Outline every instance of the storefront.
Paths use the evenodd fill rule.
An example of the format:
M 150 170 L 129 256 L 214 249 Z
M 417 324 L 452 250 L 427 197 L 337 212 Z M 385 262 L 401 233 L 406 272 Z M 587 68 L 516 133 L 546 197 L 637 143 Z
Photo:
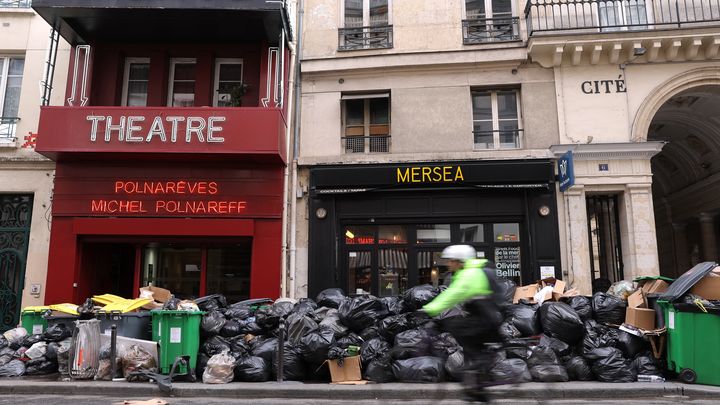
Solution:
M 443 248 L 451 244 L 461 243 L 475 246 L 479 256 L 496 262 L 498 275 L 522 284 L 534 281 L 543 276 L 561 276 L 554 174 L 552 163 L 548 160 L 456 162 L 393 165 L 317 167 L 310 169 L 309 295 L 313 296 L 325 288 L 338 287 L 350 293 L 370 293 L 381 296 L 396 295 L 417 284 L 442 284 L 445 273 L 444 261 L 439 257 Z

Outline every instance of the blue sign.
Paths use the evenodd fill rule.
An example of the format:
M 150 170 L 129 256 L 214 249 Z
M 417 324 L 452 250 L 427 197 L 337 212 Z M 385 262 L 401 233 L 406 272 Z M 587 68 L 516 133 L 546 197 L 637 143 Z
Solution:
M 575 184 L 575 180 L 573 164 L 573 160 L 572 151 L 569 151 L 564 154 L 558 159 L 559 187 L 562 193 Z

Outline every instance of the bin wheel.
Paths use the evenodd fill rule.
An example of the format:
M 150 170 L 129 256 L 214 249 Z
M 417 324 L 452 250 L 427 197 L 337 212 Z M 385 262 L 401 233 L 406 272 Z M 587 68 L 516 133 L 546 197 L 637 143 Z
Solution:
M 697 375 L 695 371 L 691 369 L 681 369 L 679 376 L 679 378 L 682 382 L 690 384 L 695 383 L 697 378 Z

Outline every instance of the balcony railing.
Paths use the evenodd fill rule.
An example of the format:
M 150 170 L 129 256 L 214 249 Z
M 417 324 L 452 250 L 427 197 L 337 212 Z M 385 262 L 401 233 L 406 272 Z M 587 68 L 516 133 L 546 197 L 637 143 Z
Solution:
M 498 17 L 496 18 L 468 19 L 462 21 L 463 29 L 463 44 L 476 44 L 519 40 L 519 17 Z
M 647 30 L 671 28 L 690 28 L 720 25 L 720 2 L 713 0 L 528 0 L 525 11 L 529 35 L 534 33 L 572 31 L 580 33 L 585 32 L 612 32 L 634 30 Z
M 345 154 L 364 153 L 386 153 L 390 151 L 390 147 L 391 135 L 374 135 L 372 136 L 352 136 L 342 137 L 342 146 Z
M 27 8 L 31 7 L 31 0 L 0 0 L 0 8 Z
M 0 141 L 15 141 L 16 125 L 20 118 L 16 117 L 0 117 Z
M 473 131 L 474 141 L 474 150 L 480 150 L 505 149 L 519 149 L 521 146 L 521 140 L 523 132 L 523 129 L 504 129 L 500 130 L 480 131 Z
M 341 28 L 338 30 L 339 34 L 339 45 L 338 50 L 343 51 L 369 49 L 385 49 L 393 47 L 393 28 L 391 24 L 386 26 L 373 26 L 350 28 Z

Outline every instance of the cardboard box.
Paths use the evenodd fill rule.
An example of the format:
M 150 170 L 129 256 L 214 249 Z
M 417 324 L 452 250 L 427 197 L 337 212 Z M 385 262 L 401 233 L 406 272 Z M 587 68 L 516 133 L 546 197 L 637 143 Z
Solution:
M 642 290 L 639 290 L 628 297 L 628 306 L 626 313 L 625 323 L 645 330 L 655 330 L 655 321 L 656 317 L 654 309 L 648 309 L 645 296 Z
M 558 301 L 563 295 L 565 291 L 566 284 L 563 280 L 559 280 L 554 278 L 547 278 L 540 281 L 539 285 L 541 289 L 547 286 L 553 286 L 553 291 L 545 296 L 545 301 L 551 300 Z
M 701 279 L 696 285 L 691 288 L 690 293 L 695 294 L 707 300 L 720 300 L 720 276 L 716 274 L 717 269 Z
M 534 302 L 534 297 L 538 290 L 538 284 L 526 285 L 528 286 L 517 287 L 513 299 L 513 303 L 518 303 L 522 298 L 530 302 Z
M 331 376 L 332 383 L 339 383 L 360 382 L 362 381 L 360 356 L 354 356 L 343 359 L 341 366 L 339 360 L 327 360 Z
M 148 286 L 146 287 L 141 287 L 139 291 L 148 291 L 152 293 L 154 300 L 158 302 L 163 303 L 167 302 L 172 296 L 172 294 L 169 290 L 153 286 Z
M 669 284 L 663 280 L 651 280 L 647 281 L 643 284 L 641 289 L 645 294 L 649 294 L 660 293 L 664 292 L 669 288 Z

